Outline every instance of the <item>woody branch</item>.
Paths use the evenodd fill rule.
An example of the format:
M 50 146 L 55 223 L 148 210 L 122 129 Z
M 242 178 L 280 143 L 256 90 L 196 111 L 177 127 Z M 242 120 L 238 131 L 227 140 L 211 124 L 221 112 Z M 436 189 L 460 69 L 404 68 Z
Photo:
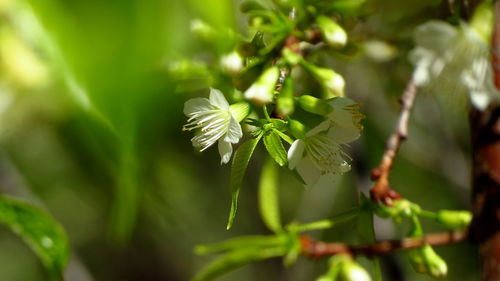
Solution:
M 467 232 L 455 231 L 453 232 L 445 232 L 429 234 L 421 237 L 416 237 L 406 238 L 399 240 L 384 240 L 378 241 L 372 244 L 359 246 L 353 246 L 343 243 L 329 243 L 316 240 L 308 236 L 301 236 L 301 247 L 303 255 L 312 258 L 319 258 L 339 254 L 362 255 L 369 257 L 388 254 L 398 250 L 406 250 L 420 247 L 427 244 L 433 246 L 439 246 L 462 242 L 467 239 Z
M 411 112 L 418 89 L 413 80 L 410 80 L 407 85 L 400 100 L 401 110 L 395 129 L 387 141 L 385 150 L 380 163 L 378 167 L 372 170 L 372 179 L 376 180 L 370 191 L 370 194 L 373 201 L 382 203 L 388 205 L 392 205 L 392 202 L 400 198 L 400 194 L 391 188 L 389 182 L 389 174 L 402 141 L 406 139 L 408 135 L 408 123 Z

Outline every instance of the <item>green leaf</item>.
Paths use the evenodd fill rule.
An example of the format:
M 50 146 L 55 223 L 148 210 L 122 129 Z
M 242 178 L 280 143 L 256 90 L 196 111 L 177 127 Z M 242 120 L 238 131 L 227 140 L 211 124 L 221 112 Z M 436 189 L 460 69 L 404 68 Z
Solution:
M 218 243 L 206 245 L 199 245 L 195 248 L 195 252 L 199 255 L 203 255 L 241 249 L 256 248 L 265 248 L 274 247 L 286 244 L 286 240 L 284 240 L 282 236 L 273 236 L 256 235 L 252 236 L 246 236 L 234 238 L 229 240 Z
M 61 280 L 63 271 L 67 263 L 69 254 L 69 248 L 66 235 L 62 227 L 48 214 L 44 211 L 27 203 L 22 202 L 2 196 L 0 196 L 0 221 L 23 239 L 37 255 L 50 274 L 52 280 Z
M 325 219 L 326 220 L 322 220 L 304 224 L 301 224 L 296 226 L 296 231 L 299 232 L 303 232 L 307 231 L 316 230 L 327 229 L 332 227 L 336 224 L 331 220 Z
M 242 144 L 236 151 L 233 160 L 231 169 L 230 184 L 232 194 L 231 209 L 229 215 L 227 226 L 227 229 L 230 229 L 233 223 L 236 214 L 239 194 L 243 178 L 248 165 L 250 159 L 257 145 L 260 140 L 261 136 L 258 136 L 257 138 L 249 140 Z
M 206 281 L 213 280 L 218 277 L 222 275 L 238 268 L 247 264 L 266 259 L 285 255 L 286 251 L 285 247 L 274 247 L 276 248 L 261 249 L 257 248 L 247 249 L 239 251 L 229 253 L 217 259 L 210 264 L 201 271 L 192 281 Z
M 279 131 L 278 130 L 273 128 L 273 131 L 277 133 L 281 138 L 291 145 L 294 142 L 292 138 L 285 134 Z
M 272 158 L 281 166 L 283 166 L 287 164 L 287 153 L 278 134 L 273 130 L 271 130 L 265 135 L 264 136 L 264 143 L 267 150 Z
M 265 163 L 263 167 L 259 185 L 259 207 L 261 216 L 263 221 L 270 230 L 277 233 L 282 231 L 279 207 L 278 190 L 278 173 L 277 168 L 273 161 L 269 157 Z

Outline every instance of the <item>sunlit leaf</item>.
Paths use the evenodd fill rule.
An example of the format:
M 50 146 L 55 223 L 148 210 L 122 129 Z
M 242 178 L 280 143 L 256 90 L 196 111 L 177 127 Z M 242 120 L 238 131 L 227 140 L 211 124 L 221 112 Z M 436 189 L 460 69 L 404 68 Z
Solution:
M 201 271 L 192 281 L 206 281 L 213 280 L 218 277 L 228 272 L 236 269 L 247 264 L 266 259 L 276 257 L 283 256 L 286 251 L 284 247 L 274 247 L 276 248 L 261 249 L 255 248 L 247 249 L 230 253 L 223 256 L 217 259 L 210 264 Z
M 279 135 L 273 130 L 272 130 L 264 136 L 264 143 L 267 150 L 272 158 L 281 166 L 283 166 L 287 164 L 287 153 L 284 147 Z
M 259 203 L 260 213 L 263 220 L 267 227 L 271 230 L 275 232 L 280 232 L 282 229 L 281 223 L 279 206 L 278 189 L 278 173 L 277 168 L 273 161 L 268 158 L 263 167 L 259 185 Z
M 286 242 L 281 236 L 273 236 L 255 235 L 253 236 L 244 236 L 235 238 L 225 241 L 218 243 L 206 245 L 200 245 L 195 248 L 195 252 L 200 255 L 210 254 L 223 252 L 231 250 L 243 249 L 254 248 L 259 248 L 274 247 L 282 245 Z
M 240 146 L 236 151 L 233 160 L 231 169 L 230 184 L 232 195 L 231 208 L 227 225 L 227 229 L 230 229 L 233 223 L 236 214 L 239 194 L 241 186 L 242 181 L 250 159 L 257 145 L 260 140 L 261 136 L 247 141 Z
M 32 249 L 37 254 L 41 261 L 48 271 L 52 280 L 61 280 L 63 271 L 68 261 L 69 249 L 67 238 L 63 229 L 50 215 L 38 208 L 26 203 L 14 200 L 0 195 L 0 221 L 23 239 Z

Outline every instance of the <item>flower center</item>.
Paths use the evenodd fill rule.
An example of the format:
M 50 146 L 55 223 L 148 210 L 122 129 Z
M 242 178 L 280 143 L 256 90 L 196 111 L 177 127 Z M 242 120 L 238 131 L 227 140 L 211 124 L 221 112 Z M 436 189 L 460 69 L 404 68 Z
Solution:
M 305 148 L 307 153 L 311 158 L 316 167 L 320 170 L 321 174 L 339 174 L 347 172 L 350 168 L 350 166 L 344 158 L 350 159 L 348 155 L 343 151 L 339 144 L 336 143 L 324 134 L 319 134 L 312 136 L 305 139 Z
M 218 139 L 222 137 L 227 133 L 230 121 L 230 112 L 218 109 L 214 109 L 210 110 L 198 111 L 189 114 L 187 124 L 183 128 L 183 130 L 191 130 L 198 129 L 201 131 L 194 136 L 191 140 L 195 147 L 200 147 L 200 151 L 203 151 L 215 143 Z

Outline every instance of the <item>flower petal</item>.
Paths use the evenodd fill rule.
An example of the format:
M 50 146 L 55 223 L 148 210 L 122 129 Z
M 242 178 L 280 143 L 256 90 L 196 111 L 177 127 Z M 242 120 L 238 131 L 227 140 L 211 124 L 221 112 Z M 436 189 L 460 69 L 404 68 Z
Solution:
M 297 171 L 302 178 L 306 184 L 306 186 L 311 187 L 315 185 L 317 183 L 321 176 L 320 172 L 309 157 L 305 156 L 298 164 L 296 168 Z
M 456 43 L 456 39 L 458 34 L 458 30 L 452 25 L 442 21 L 433 20 L 419 26 L 416 30 L 414 35 L 414 39 L 417 46 L 420 46 L 438 53 L 449 51 Z
M 229 104 L 224 96 L 221 91 L 213 88 L 210 88 L 210 95 L 209 99 L 211 104 L 214 106 L 218 107 L 220 109 L 225 110 L 229 110 Z
M 300 139 L 294 141 L 288 151 L 288 157 L 289 169 L 294 169 L 302 158 L 305 147 L 304 141 Z
M 331 120 L 327 120 L 322 122 L 321 123 L 312 129 L 307 132 L 306 135 L 308 137 L 313 136 L 319 134 L 319 133 L 329 129 L 331 126 Z
M 219 153 L 221 157 L 221 165 L 224 164 L 228 163 L 231 157 L 233 149 L 231 143 L 221 140 L 219 140 L 218 143 L 218 147 Z
M 352 110 L 348 110 L 347 107 L 350 106 L 355 105 L 357 104 L 353 101 L 347 98 L 333 98 L 329 103 L 333 110 L 329 115 L 330 120 L 331 118 L 335 122 L 339 124 L 348 124 L 353 122 L 353 114 Z
M 231 114 L 228 127 L 227 132 L 224 138 L 224 141 L 232 143 L 238 143 L 243 134 L 241 126 Z
M 188 115 L 195 112 L 202 111 L 213 110 L 213 107 L 208 99 L 204 98 L 193 98 L 185 102 L 184 107 L 184 115 Z
M 359 138 L 360 134 L 360 130 L 357 127 L 353 126 L 343 126 L 333 125 L 331 129 L 328 132 L 328 137 L 334 141 L 339 144 L 343 144 L 351 142 Z

